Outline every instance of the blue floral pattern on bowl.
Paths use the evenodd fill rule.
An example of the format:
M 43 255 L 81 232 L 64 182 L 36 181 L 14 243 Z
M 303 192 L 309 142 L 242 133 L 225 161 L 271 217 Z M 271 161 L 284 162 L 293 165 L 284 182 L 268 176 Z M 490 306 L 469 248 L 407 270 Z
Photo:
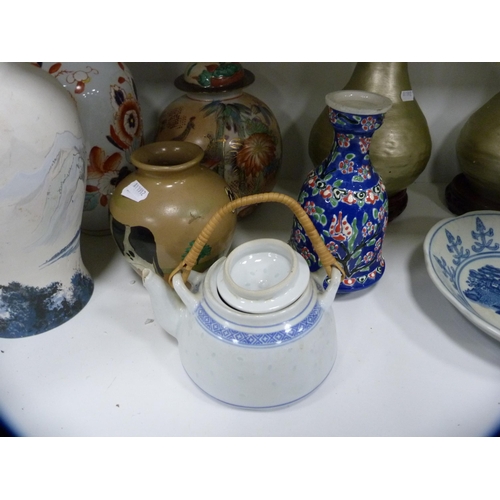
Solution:
M 500 212 L 479 211 L 440 221 L 428 233 L 424 243 L 425 258 L 429 275 L 438 288 L 453 305 L 473 323 L 487 333 L 500 340 Z

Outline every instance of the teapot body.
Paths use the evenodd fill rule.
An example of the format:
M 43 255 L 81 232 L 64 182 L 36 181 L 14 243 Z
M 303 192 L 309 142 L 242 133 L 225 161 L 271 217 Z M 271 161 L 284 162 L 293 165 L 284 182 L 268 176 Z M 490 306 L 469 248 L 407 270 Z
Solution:
M 321 384 L 333 367 L 337 352 L 336 330 L 332 304 L 326 305 L 322 303 L 321 279 L 317 284 L 312 278 L 300 298 L 287 307 L 271 313 L 251 314 L 233 309 L 222 300 L 217 288 L 216 277 L 226 258 L 222 258 L 208 270 L 204 280 L 192 290 L 196 299 L 177 333 L 182 364 L 190 377 L 205 393 L 222 402 L 239 407 L 258 409 L 268 409 L 290 404 L 304 397 Z
M 169 276 L 168 284 L 158 275 L 146 267 L 142 273 L 143 282 L 150 294 L 155 316 L 159 324 L 177 340 L 182 363 L 188 375 L 204 392 L 221 402 L 241 408 L 256 409 L 278 408 L 298 401 L 318 387 L 329 374 L 336 360 L 337 344 L 333 302 L 341 281 L 341 270 L 329 264 L 312 274 L 303 257 L 282 241 L 266 238 L 246 242 L 233 250 L 228 257 L 222 257 L 204 273 L 192 272 L 193 264 L 208 235 L 204 229 L 188 255 Z M 322 242 L 318 247 L 322 256 L 322 262 L 335 261 Z M 225 206 L 229 212 L 236 204 L 248 202 L 244 197 Z M 321 237 L 317 234 L 313 241 L 321 242 Z

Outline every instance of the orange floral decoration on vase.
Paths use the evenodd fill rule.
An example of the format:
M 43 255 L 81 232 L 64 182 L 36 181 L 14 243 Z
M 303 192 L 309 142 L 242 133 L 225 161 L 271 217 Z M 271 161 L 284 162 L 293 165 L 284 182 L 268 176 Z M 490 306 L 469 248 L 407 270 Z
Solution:
M 276 183 L 282 160 L 282 139 L 278 123 L 275 116 L 266 104 L 243 89 L 253 83 L 254 75 L 239 63 L 189 63 L 184 73 L 175 80 L 176 87 L 187 92 L 169 104 L 160 116 L 158 131 L 156 137 L 156 141 L 183 141 L 195 143 L 203 149 L 204 155 L 201 164 L 219 174 L 226 182 L 237 197 L 272 191 Z M 239 210 L 240 217 L 250 214 L 257 206 L 252 205 Z
M 76 101 L 87 147 L 87 181 L 82 226 L 84 232 L 95 234 L 109 234 L 108 198 L 117 184 L 127 175 L 134 170 L 130 160 L 131 153 L 143 144 L 143 130 L 140 106 L 133 78 L 128 68 L 122 63 L 37 63 L 61 83 Z

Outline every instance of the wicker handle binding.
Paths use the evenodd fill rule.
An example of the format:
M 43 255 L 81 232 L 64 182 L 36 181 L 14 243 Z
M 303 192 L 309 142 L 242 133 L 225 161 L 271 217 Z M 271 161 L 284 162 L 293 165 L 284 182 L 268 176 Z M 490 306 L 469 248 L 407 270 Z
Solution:
M 222 218 L 240 207 L 256 204 L 270 202 L 276 202 L 281 203 L 290 208 L 303 227 L 313 246 L 327 274 L 331 277 L 332 269 L 334 265 L 345 276 L 344 270 L 327 248 L 317 231 L 309 217 L 298 202 L 289 196 L 280 193 L 270 192 L 241 197 L 228 203 L 219 209 L 210 219 L 195 241 L 191 249 L 186 256 L 170 274 L 167 281 L 172 284 L 173 276 L 181 271 L 184 282 L 186 282 L 192 269 L 196 264 L 199 255 L 214 230 Z

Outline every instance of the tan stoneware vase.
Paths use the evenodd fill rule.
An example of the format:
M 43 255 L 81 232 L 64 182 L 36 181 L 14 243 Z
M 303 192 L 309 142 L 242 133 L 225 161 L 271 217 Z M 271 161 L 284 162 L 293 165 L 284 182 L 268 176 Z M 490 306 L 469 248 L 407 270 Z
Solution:
M 407 187 L 412 184 L 425 168 L 430 157 L 432 144 L 427 121 L 414 96 L 408 73 L 408 63 L 383 63 L 372 62 L 368 63 L 357 63 L 350 79 L 343 89 L 368 91 L 383 95 L 391 99 L 394 104 L 384 117 L 384 126 L 377 130 L 373 136 L 370 148 L 370 157 L 373 167 L 381 177 L 386 188 L 389 199 L 389 220 L 392 220 L 404 211 L 408 202 Z M 315 166 L 319 166 L 330 152 L 334 137 L 328 115 L 328 108 L 325 107 L 311 129 L 309 140 L 309 155 Z
M 446 188 L 446 199 L 448 207 L 453 213 L 460 215 L 467 212 L 477 210 L 500 210 L 500 93 L 498 93 L 471 115 L 461 130 L 456 145 L 457 158 L 461 171 Z
M 175 80 L 175 86 L 186 93 L 170 103 L 160 116 L 156 141 L 171 140 L 188 141 L 198 145 L 205 151 L 201 164 L 217 173 L 225 180 L 237 197 L 271 191 L 276 182 L 282 159 L 282 140 L 279 125 L 273 113 L 266 104 L 242 89 L 254 82 L 254 75 L 237 63 L 190 63 L 184 73 Z M 252 212 L 256 205 L 239 210 L 238 215 L 242 217 Z
M 132 153 L 131 162 L 138 168 L 119 183 L 110 199 L 110 225 L 113 238 L 124 256 L 140 275 L 145 267 L 167 279 L 168 275 L 189 251 L 196 238 L 212 215 L 222 206 L 234 199 L 232 192 L 220 176 L 200 164 L 204 151 L 197 145 L 187 142 L 165 141 L 145 145 Z M 195 270 L 203 271 L 228 251 L 233 237 L 237 216 L 233 214 L 222 222 L 201 251 Z

